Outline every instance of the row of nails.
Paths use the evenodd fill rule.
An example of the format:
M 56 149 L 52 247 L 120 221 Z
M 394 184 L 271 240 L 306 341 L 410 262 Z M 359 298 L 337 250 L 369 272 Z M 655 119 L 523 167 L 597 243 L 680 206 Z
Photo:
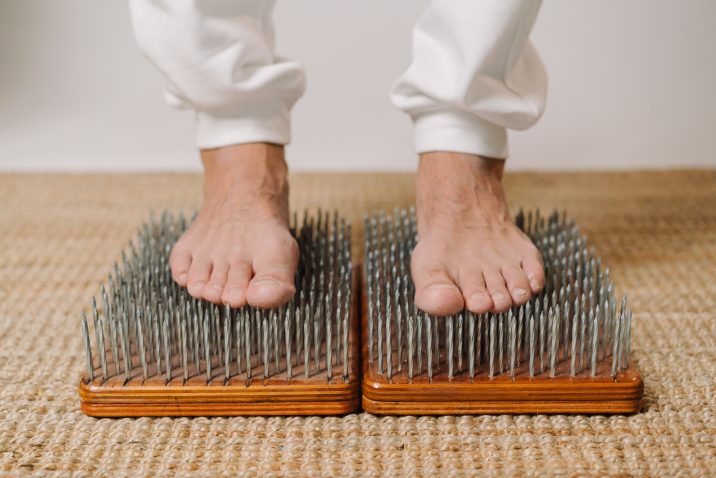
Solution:
M 365 218 L 365 253 L 368 311 L 368 355 L 377 372 L 389 380 L 406 373 L 408 381 L 425 373 L 430 381 L 435 374 L 445 371 L 449 380 L 460 374 L 473 379 L 481 373 L 490 378 L 503 374 L 513 378 L 519 375 L 534 377 L 538 375 L 597 376 L 599 365 L 607 358 L 611 359 L 608 372 L 613 378 L 627 366 L 630 349 L 631 312 L 624 295 L 618 312 L 613 286 L 608 269 L 602 269 L 601 261 L 587 245 L 575 222 L 556 212 L 544 217 L 539 211 L 517 214 L 516 223 L 538 246 L 545 264 L 546 284 L 542 292 L 523 305 L 511 308 L 507 313 L 489 313 L 477 315 L 469 311 L 444 318 L 430 316 L 417 309 L 413 300 L 415 291 L 410 275 L 410 252 L 417 242 L 415 210 L 396 209 L 391 216 L 381 213 Z
M 279 373 L 306 378 L 324 369 L 329 382 L 333 377 L 333 366 L 342 366 L 342 380 L 349 376 L 348 337 L 351 309 L 350 227 L 341 219 L 320 213 L 314 218 L 305 213 L 301 224 L 294 214 L 291 230 L 299 243 L 301 258 L 296 277 L 297 294 L 289 304 L 272 311 L 249 308 L 231 310 L 194 299 L 172 282 L 167 262 L 171 246 L 186 227 L 186 218 L 165 213 L 143 225 L 138 239 L 115 267 L 102 294 L 102 315 L 93 299 L 92 313 L 99 363 L 94 362 L 87 318 L 82 323 L 89 379 L 99 376 L 104 380 L 124 370 L 125 382 L 138 375 L 143 379 L 164 375 L 166 382 L 172 381 L 172 370 L 180 371 L 182 380 L 205 373 L 207 382 L 222 376 L 225 383 L 240 374 L 248 382 L 257 375 L 264 379 Z M 547 280 L 544 291 L 526 304 L 503 314 L 473 314 L 467 311 L 447 318 L 432 317 L 414 308 L 414 288 L 409 276 L 409 256 L 417 240 L 414 210 L 396 209 L 391 218 L 382 212 L 365 220 L 366 275 L 368 286 L 368 358 L 388 380 L 405 368 L 409 379 L 424 373 L 431 379 L 446 363 L 448 378 L 467 373 L 471 379 L 482 373 L 489 377 L 503 374 L 558 375 L 562 364 L 563 373 L 575 376 L 585 372 L 595 376 L 598 363 L 611 356 L 611 376 L 628 365 L 631 313 L 624 297 L 617 313 L 613 283 L 573 221 L 555 212 L 545 218 L 537 212 L 517 213 L 516 222 L 542 252 Z
M 322 371 L 330 382 L 336 374 L 343 381 L 348 380 L 349 368 L 348 341 L 352 318 L 351 299 L 352 266 L 350 245 L 351 230 L 344 220 L 319 211 L 316 216 L 292 217 L 291 231 L 299 245 L 301 259 L 296 275 L 296 295 L 287 305 L 270 310 L 247 307 L 237 309 L 222 307 L 194 298 L 174 283 L 169 272 L 168 259 L 171 247 L 189 223 L 184 216 L 166 213 L 143 224 L 138 236 L 115 266 L 100 294 L 101 306 L 93 298 L 90 319 L 83 313 L 82 329 L 87 365 L 87 376 L 90 381 L 98 377 L 103 381 L 116 376 L 123 376 L 125 384 L 135 378 L 143 381 L 160 376 L 167 384 L 175 379 L 185 382 L 194 377 L 204 377 L 207 383 L 215 380 L 251 382 L 255 378 L 266 379 L 283 372 L 289 381 L 295 377 L 308 378 Z

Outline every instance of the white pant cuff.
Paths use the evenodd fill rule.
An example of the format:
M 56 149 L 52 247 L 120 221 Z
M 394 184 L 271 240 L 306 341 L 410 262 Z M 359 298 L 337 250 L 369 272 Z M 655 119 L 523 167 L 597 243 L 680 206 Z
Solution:
M 203 149 L 216 148 L 236 144 L 263 142 L 285 145 L 291 141 L 290 126 L 290 113 L 282 105 L 271 110 L 264 105 L 264 110 L 256 115 L 247 114 L 237 115 L 219 115 L 202 112 L 197 112 L 197 122 L 196 141 L 198 148 Z
M 457 110 L 437 110 L 413 115 L 415 148 L 417 153 L 422 153 L 434 151 L 447 151 L 471 154 L 494 158 L 506 158 L 508 154 L 507 137 L 506 129 L 473 114 Z

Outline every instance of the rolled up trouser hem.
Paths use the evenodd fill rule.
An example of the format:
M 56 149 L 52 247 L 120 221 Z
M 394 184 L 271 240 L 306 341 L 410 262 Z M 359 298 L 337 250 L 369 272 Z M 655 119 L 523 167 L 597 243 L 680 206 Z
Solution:
M 507 133 L 505 128 L 490 122 L 474 114 L 456 110 L 440 110 L 436 111 L 424 112 L 412 116 L 414 124 L 414 138 L 416 153 L 422 153 L 436 151 L 447 151 L 464 153 L 496 158 L 504 158 L 508 157 Z
M 223 114 L 218 115 L 204 112 L 197 112 L 197 120 L 196 143 L 199 149 L 208 149 L 237 144 L 263 142 L 285 145 L 291 141 L 290 120 L 290 112 L 283 106 L 272 107 L 265 105 L 242 111 L 237 115 Z

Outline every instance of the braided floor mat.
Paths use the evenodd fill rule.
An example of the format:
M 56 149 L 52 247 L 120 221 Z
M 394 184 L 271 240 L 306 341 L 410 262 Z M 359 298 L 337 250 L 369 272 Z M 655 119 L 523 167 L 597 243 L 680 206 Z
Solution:
M 462 476 L 477 474 L 500 476 L 666 476 L 716 476 L 716 170 L 647 173 L 511 174 L 505 180 L 512 207 L 538 205 L 543 209 L 564 208 L 575 217 L 612 270 L 617 286 L 628 293 L 634 311 L 632 355 L 646 380 L 645 411 L 631 416 L 469 416 L 382 418 L 363 413 L 336 418 L 94 419 L 80 414 L 76 388 L 83 366 L 79 316 L 138 226 L 154 210 L 197 207 L 202 183 L 199 175 L 0 175 L 0 474 L 119 476 Z M 292 205 L 298 208 L 336 207 L 354 222 L 356 253 L 360 253 L 361 222 L 364 211 L 411 204 L 413 192 L 412 176 L 387 174 L 295 175 L 292 184 Z

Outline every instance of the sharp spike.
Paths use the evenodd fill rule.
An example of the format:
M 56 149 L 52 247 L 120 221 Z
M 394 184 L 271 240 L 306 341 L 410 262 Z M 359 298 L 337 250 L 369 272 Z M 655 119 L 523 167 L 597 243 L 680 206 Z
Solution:
M 596 374 L 597 364 L 598 340 L 599 336 L 598 323 L 600 311 L 599 305 L 597 304 L 595 309 L 590 312 L 591 323 L 592 322 L 590 335 L 591 337 L 591 348 L 590 352 L 591 358 L 591 375 L 593 378 Z
M 446 338 L 448 354 L 448 377 L 451 381 L 454 377 L 453 362 L 453 352 L 454 336 L 453 338 L 454 316 L 447 316 L 447 329 Z
M 250 312 L 245 308 L 242 316 L 244 324 L 244 347 L 246 370 L 246 381 L 248 386 L 252 378 L 253 366 L 251 358 L 252 357 L 251 336 L 252 336 Z
M 392 322 L 392 314 L 390 281 L 387 281 L 386 286 L 386 309 L 385 314 L 386 318 L 385 322 L 386 334 L 385 341 L 386 339 L 386 359 L 386 363 L 387 367 L 386 372 L 387 379 L 392 379 L 392 332 L 391 328 Z
M 351 324 L 350 320 L 351 314 L 351 293 L 349 288 L 348 291 L 344 296 L 344 305 L 343 324 L 342 329 L 343 337 L 342 339 L 343 343 L 342 347 L 343 357 L 342 364 L 343 362 L 343 376 L 344 382 L 347 382 L 349 378 L 348 349 L 349 333 L 349 328 Z M 351 277 L 349 273 L 347 277 Z
M 510 310 L 508 316 L 508 326 L 510 339 L 509 340 L 509 373 L 511 378 L 514 379 L 515 377 L 516 355 L 517 341 L 517 329 L 516 320 L 512 310 Z
M 319 301 L 314 314 L 313 321 L 313 341 L 314 353 L 315 367 L 317 371 L 320 371 L 321 333 L 320 325 L 321 311 L 321 302 Z
M 475 313 L 469 312 L 467 317 L 468 323 L 468 371 L 470 379 L 474 379 L 475 373 L 475 318 L 476 320 Z
M 169 320 L 165 319 L 162 328 L 163 345 L 164 349 L 165 357 L 165 372 L 166 383 L 169 383 L 172 379 L 172 375 L 171 364 L 172 366 L 171 355 L 170 337 L 169 326 Z
M 413 316 L 409 315 L 407 318 L 407 336 L 408 358 L 407 356 L 408 364 L 408 377 L 409 381 L 412 381 L 413 375 L 413 363 L 414 341 L 413 335 L 414 333 L 414 323 Z
M 463 324 L 464 318 L 463 313 L 459 313 L 457 319 L 457 371 L 460 375 L 462 373 L 463 349 L 463 339 L 464 335 Z
M 231 317 L 231 313 L 228 305 L 226 305 L 223 320 L 223 327 L 224 351 L 223 355 L 224 361 L 224 374 L 225 384 L 227 384 L 230 378 L 231 366 Z
M 428 314 L 423 314 L 425 326 L 426 336 L 427 341 L 426 345 L 427 361 L 427 372 L 429 381 L 432 381 L 433 373 L 433 362 L 432 355 L 433 351 L 432 342 L 432 319 Z
M 304 345 L 303 349 L 304 353 L 304 374 L 306 379 L 308 379 L 310 372 L 310 343 L 309 338 L 311 329 L 310 324 L 311 313 L 310 306 L 310 302 L 306 304 L 306 312 L 305 316 L 303 336 L 304 340 Z
M 496 328 L 496 318 L 494 314 L 491 314 L 489 318 L 489 372 L 488 377 L 492 379 L 495 375 L 494 373 L 495 357 L 495 350 Z
M 333 369 L 332 365 L 333 361 L 332 338 L 332 321 L 330 315 L 325 322 L 326 330 L 326 365 L 327 379 L 329 382 L 333 379 L 332 375 Z M 326 305 L 324 309 L 326 312 L 326 314 L 329 314 L 329 298 L 330 297 L 326 296 Z
M 264 380 L 270 376 L 270 369 L 269 346 L 269 336 L 270 336 L 268 319 L 266 313 L 262 313 L 261 323 L 262 351 L 263 352 L 262 357 L 264 369 L 264 375 L 263 373 Z
M 209 315 L 205 316 L 202 324 L 203 334 L 203 348 L 205 353 L 205 357 L 206 379 L 208 385 L 212 380 L 212 366 L 210 346 L 210 341 L 209 320 L 208 316 Z
M 544 360 L 545 338 L 546 321 L 545 316 L 544 309 L 540 310 L 539 321 L 539 368 L 540 374 L 544 373 Z
M 186 383 L 189 378 L 188 355 L 188 338 L 187 323 L 186 318 L 182 317 L 180 320 L 180 329 L 181 351 L 181 357 L 183 377 L 183 382 Z
M 291 332 L 290 313 L 286 313 L 284 319 L 285 341 L 286 360 L 287 374 L 287 380 L 291 381 L 292 377 L 292 359 L 291 340 L 292 342 Z M 289 311 L 293 309 L 289 305 Z
M 143 380 L 147 380 L 148 376 L 148 371 L 146 359 L 144 340 L 143 328 L 141 319 L 138 319 L 136 323 L 136 327 L 138 343 L 138 353 L 142 370 Z
M 98 317 L 97 324 L 98 349 L 98 353 L 100 360 L 100 364 L 102 372 L 102 379 L 103 381 L 107 380 L 108 376 L 108 370 L 106 358 L 106 353 L 104 335 L 104 331 L 103 320 Z
M 528 321 L 529 319 L 529 377 L 534 379 L 535 363 L 535 353 L 536 349 L 535 344 L 535 319 L 534 315 L 530 315 Z
M 423 367 L 422 368 L 423 360 L 423 349 L 422 345 L 423 341 L 423 320 L 422 315 L 420 315 L 415 307 L 413 309 L 413 314 L 416 319 L 416 329 L 417 364 L 418 374 L 422 373 Z
M 92 355 L 86 314 L 83 314 L 81 325 L 84 345 L 86 361 L 88 381 L 91 382 L 94 380 L 94 368 Z
M 127 342 L 125 335 L 125 327 L 122 321 L 118 322 L 120 341 L 124 363 L 125 379 L 125 383 L 129 381 L 131 377 L 131 359 L 128 353 Z

